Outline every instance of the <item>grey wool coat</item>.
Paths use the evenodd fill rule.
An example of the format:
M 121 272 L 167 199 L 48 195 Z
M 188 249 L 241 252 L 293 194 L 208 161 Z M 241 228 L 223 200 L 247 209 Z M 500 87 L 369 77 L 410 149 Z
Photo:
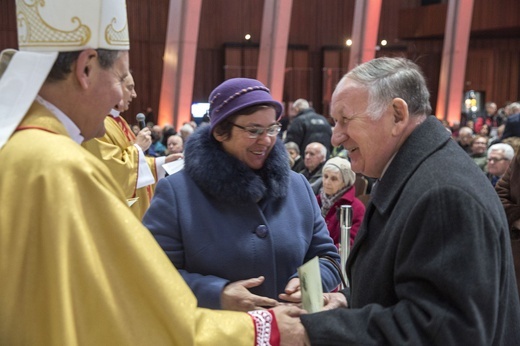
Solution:
M 347 266 L 351 287 L 349 302 L 351 307 L 302 316 L 302 321 L 313 345 L 518 345 L 520 341 L 520 305 L 516 287 L 508 226 L 504 211 L 497 195 L 483 173 L 459 146 L 435 117 L 430 117 L 416 128 L 400 149 L 377 186 L 354 244 Z

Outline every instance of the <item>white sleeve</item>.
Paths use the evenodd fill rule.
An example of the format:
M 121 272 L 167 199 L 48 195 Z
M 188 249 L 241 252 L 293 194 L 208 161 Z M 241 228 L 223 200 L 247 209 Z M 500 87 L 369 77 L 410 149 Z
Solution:
M 151 170 L 147 162 L 143 151 L 139 145 L 134 144 L 138 151 L 138 175 L 136 188 L 141 188 L 155 183 L 155 179 Z

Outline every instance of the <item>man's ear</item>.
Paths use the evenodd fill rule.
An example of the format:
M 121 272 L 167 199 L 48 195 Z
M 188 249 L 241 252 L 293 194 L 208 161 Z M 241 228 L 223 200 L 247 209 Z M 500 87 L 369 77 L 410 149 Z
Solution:
M 392 101 L 392 105 L 393 113 L 392 113 L 394 125 L 395 125 L 392 131 L 394 135 L 399 135 L 402 131 L 408 125 L 409 117 L 408 105 L 403 99 L 399 98 L 394 98 Z
M 76 77 L 81 88 L 86 89 L 90 86 L 90 80 L 96 59 L 98 55 L 95 49 L 86 49 L 79 54 L 75 67 L 73 71 Z

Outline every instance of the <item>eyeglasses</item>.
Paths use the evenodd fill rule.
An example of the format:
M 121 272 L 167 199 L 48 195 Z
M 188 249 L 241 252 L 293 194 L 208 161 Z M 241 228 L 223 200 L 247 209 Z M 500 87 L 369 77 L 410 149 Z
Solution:
M 273 137 L 277 135 L 280 131 L 281 129 L 281 125 L 280 123 L 276 123 L 267 127 L 251 126 L 246 126 L 246 127 L 230 122 L 233 126 L 237 127 L 247 132 L 250 139 L 255 139 L 262 135 L 263 135 L 265 131 L 269 137 Z
M 494 163 L 492 162 L 497 162 L 505 160 L 506 160 L 510 161 L 506 158 L 490 158 L 489 157 L 488 162 Z

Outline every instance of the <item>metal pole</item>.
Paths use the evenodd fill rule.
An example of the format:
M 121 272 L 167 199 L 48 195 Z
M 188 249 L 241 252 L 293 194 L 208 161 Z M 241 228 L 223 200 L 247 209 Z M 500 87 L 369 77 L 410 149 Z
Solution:
M 349 285 L 346 273 L 346 264 L 348 257 L 350 253 L 350 232 L 352 224 L 352 207 L 349 205 L 341 205 L 340 214 L 340 229 L 341 233 L 340 244 L 340 261 L 342 273 L 348 288 Z

